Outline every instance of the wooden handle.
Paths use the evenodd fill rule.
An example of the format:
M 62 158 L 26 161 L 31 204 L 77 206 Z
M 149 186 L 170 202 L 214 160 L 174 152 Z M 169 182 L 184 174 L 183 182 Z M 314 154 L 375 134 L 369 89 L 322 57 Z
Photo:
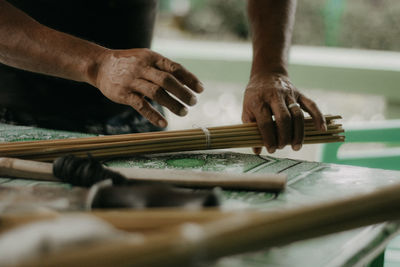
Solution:
M 285 174 L 276 174 L 266 173 L 262 174 L 250 173 L 227 173 L 207 172 L 185 171 L 186 170 L 156 169 L 130 168 L 111 168 L 111 169 L 120 173 L 130 179 L 145 181 L 164 182 L 179 186 L 198 187 L 213 187 L 218 186 L 225 189 L 231 189 L 250 190 L 263 191 L 268 190 L 279 191 L 285 188 L 287 177 Z
M 133 168 L 109 168 L 112 170 L 120 173 L 129 179 L 141 181 L 149 181 L 166 183 L 179 186 L 196 187 L 214 187 L 218 186 L 227 189 L 255 190 L 262 191 L 279 191 L 285 188 L 287 178 L 285 174 L 255 174 L 249 173 L 237 174 L 227 173 L 205 172 L 197 172 L 180 170 L 176 170 Z M 52 168 L 52 164 L 48 163 L 17 159 L 13 158 L 0 158 L 0 176 L 29 179 L 52 181 L 60 181 L 53 175 Z
M 8 177 L 30 179 L 36 180 L 55 181 L 59 181 L 59 179 L 54 176 L 52 171 L 53 165 L 50 163 L 39 162 L 12 158 L 8 158 L 2 157 L 0 160 L 0 176 L 4 177 Z

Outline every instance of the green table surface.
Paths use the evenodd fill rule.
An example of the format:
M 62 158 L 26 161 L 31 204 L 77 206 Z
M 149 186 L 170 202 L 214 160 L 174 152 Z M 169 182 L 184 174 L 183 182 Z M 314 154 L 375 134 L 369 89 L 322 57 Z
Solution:
M 222 208 L 231 210 L 251 208 L 266 211 L 279 210 L 338 199 L 372 191 L 390 184 L 400 182 L 400 172 L 385 170 L 310 162 L 288 159 L 279 159 L 274 157 L 235 153 L 225 151 L 200 151 L 194 152 L 138 156 L 130 158 L 106 161 L 107 166 L 139 167 L 144 168 L 175 169 L 189 169 L 195 171 L 214 171 L 230 173 L 241 173 L 245 172 L 260 173 L 286 173 L 288 177 L 288 183 L 285 191 L 277 195 L 272 193 L 233 191 L 222 191 Z M 382 252 L 387 244 L 397 233 L 400 227 L 400 222 L 390 222 L 297 242 L 281 247 L 274 247 L 263 251 L 219 259 L 214 265 L 219 267 L 252 266 L 352 266 L 357 265 L 361 266 L 368 263 Z M 83 134 L 0 124 L 0 142 L 79 137 L 88 136 Z M 66 185 L 56 183 L 0 178 L 0 185 L 21 188 L 40 188 L 46 186 L 50 186 L 60 189 L 63 193 L 77 190 Z M 78 210 L 80 206 L 61 202 L 57 204 L 62 209 L 67 207 Z M 0 213 L 3 201 L 0 190 Z M 34 203 L 38 205 L 45 203 Z

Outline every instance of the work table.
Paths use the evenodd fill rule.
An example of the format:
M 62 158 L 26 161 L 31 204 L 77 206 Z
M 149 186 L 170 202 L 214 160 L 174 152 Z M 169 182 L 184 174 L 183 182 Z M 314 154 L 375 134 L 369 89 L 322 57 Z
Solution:
M 222 191 L 221 196 L 222 209 L 228 210 L 247 209 L 258 209 L 266 212 L 304 206 L 309 204 L 325 202 L 372 191 L 381 187 L 400 182 L 400 172 L 394 171 L 338 165 L 278 158 L 248 154 L 233 153 L 228 151 L 201 151 L 189 153 L 177 153 L 153 155 L 146 155 L 123 159 L 110 160 L 106 162 L 107 166 L 151 168 L 169 168 L 186 169 L 196 171 L 213 171 L 231 173 L 253 172 L 258 173 L 285 173 L 289 177 L 286 189 L 279 194 L 262 192 L 230 191 Z M 362 265 L 370 262 L 382 252 L 389 241 L 398 231 L 400 227 L 399 222 L 389 222 L 298 242 L 281 247 L 275 247 L 260 252 L 224 258 L 214 264 L 219 267 L 232 266 L 347 266 Z M 0 124 L 0 141 L 14 141 L 65 138 L 89 136 L 82 134 Z M 7 178 L 0 178 L 0 186 L 11 186 L 21 188 L 38 188 L 49 185 L 66 194 L 70 191 L 75 189 L 65 184 L 24 180 L 15 180 Z M 80 209 L 80 205 L 66 207 L 65 202 L 61 209 Z M 1 197 L 0 190 L 0 201 L 4 203 Z

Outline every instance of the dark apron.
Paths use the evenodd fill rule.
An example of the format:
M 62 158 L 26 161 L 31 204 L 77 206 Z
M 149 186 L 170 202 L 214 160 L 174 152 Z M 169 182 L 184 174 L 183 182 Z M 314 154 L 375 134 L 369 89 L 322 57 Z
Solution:
M 108 134 L 112 134 L 161 130 L 149 123 L 130 107 L 114 103 L 101 94 L 99 90 L 87 84 L 33 73 L 17 69 L 0 64 L 0 122 L 24 125 L 30 125 L 47 128 L 75 131 Z M 156 0 L 9 0 L 9 2 L 43 24 L 52 28 L 96 43 L 106 47 L 115 49 L 144 48 L 150 47 L 157 5 Z

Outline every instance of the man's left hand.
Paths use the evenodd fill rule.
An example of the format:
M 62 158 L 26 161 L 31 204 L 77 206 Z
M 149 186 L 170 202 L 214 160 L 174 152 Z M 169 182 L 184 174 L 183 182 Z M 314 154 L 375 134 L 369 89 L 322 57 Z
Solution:
M 242 122 L 256 122 L 262 136 L 265 145 L 269 153 L 274 153 L 278 148 L 281 149 L 290 143 L 293 150 L 299 150 L 302 146 L 304 139 L 304 117 L 302 109 L 311 115 L 318 130 L 327 131 L 325 119 L 315 102 L 305 96 L 297 90 L 286 75 L 271 73 L 261 75 L 253 75 L 246 89 L 244 97 L 242 117 Z M 257 155 L 261 152 L 261 148 L 252 148 Z

